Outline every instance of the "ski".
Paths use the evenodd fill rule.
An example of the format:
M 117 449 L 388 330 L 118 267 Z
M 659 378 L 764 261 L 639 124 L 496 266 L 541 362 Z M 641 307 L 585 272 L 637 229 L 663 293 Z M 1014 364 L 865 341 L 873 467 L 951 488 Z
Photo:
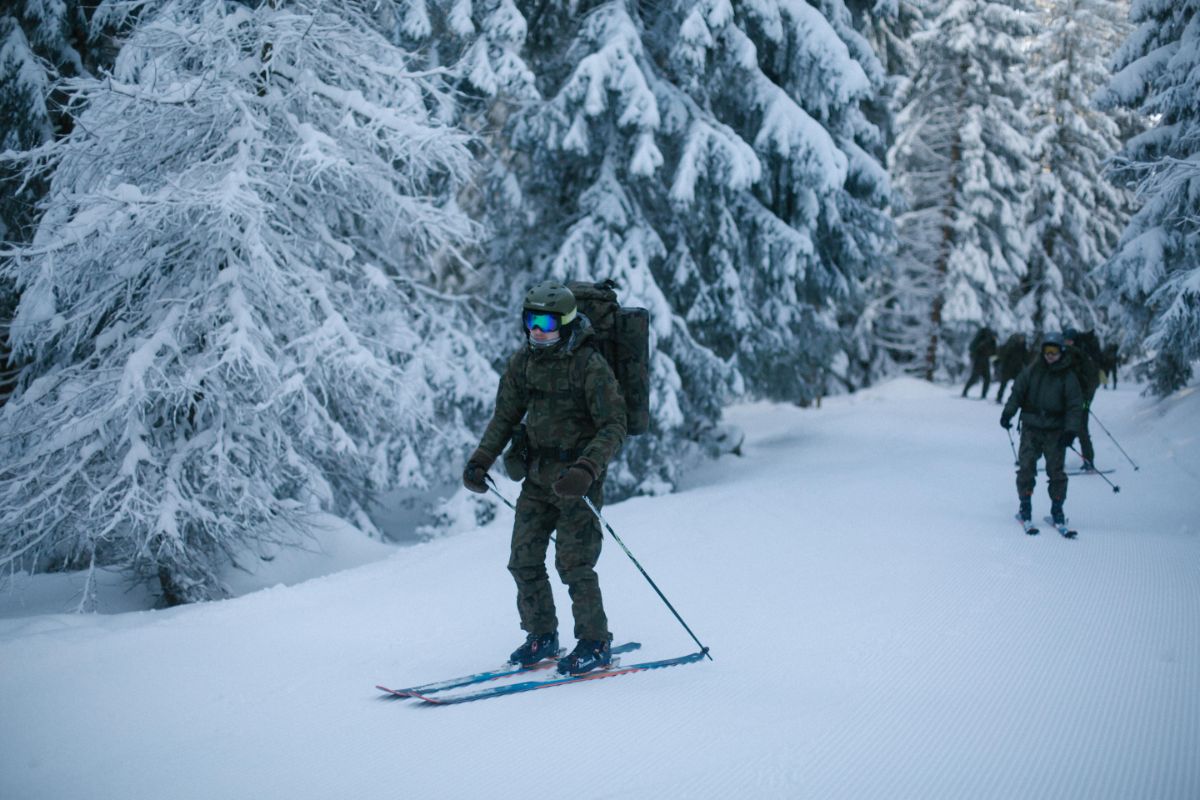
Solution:
M 1039 529 L 1033 526 L 1031 522 L 1023 519 L 1019 513 L 1015 515 L 1015 519 L 1021 524 L 1026 534 L 1031 535 L 1039 535 Z
M 564 676 L 541 681 L 530 681 L 487 688 L 455 695 L 431 696 L 412 694 L 408 696 L 421 701 L 426 705 L 447 705 L 463 703 L 594 680 L 697 662 L 706 656 L 706 651 L 702 650 L 682 657 L 632 664 L 624 666 L 616 665 L 584 674 Z
M 1109 468 L 1107 469 L 1097 469 L 1087 470 L 1077 469 L 1065 471 L 1068 476 L 1104 475 L 1115 473 L 1116 468 Z
M 555 658 L 545 659 L 525 667 L 510 665 L 497 669 L 401 689 L 395 689 L 380 685 L 375 686 L 379 690 L 398 697 L 417 697 L 479 683 L 487 682 L 512 676 L 535 672 L 556 666 L 558 658 L 565 654 L 565 650 L 560 650 Z M 641 647 L 641 643 L 631 642 L 615 646 L 611 649 L 614 654 L 631 652 Z
M 1078 530 L 1070 529 L 1066 524 L 1058 525 L 1049 515 L 1043 518 L 1047 523 L 1055 527 L 1062 536 L 1069 539 L 1074 539 L 1078 534 Z

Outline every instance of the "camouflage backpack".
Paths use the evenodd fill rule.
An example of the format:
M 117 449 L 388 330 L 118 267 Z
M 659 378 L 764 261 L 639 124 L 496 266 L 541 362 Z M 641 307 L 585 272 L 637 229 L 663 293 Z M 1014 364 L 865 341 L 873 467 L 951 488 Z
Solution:
M 650 388 L 649 315 L 648 309 L 621 307 L 617 301 L 615 281 L 606 280 L 600 283 L 572 282 L 567 284 L 575 298 L 579 311 L 588 317 L 593 327 L 593 337 L 589 345 L 602 354 L 615 374 L 625 400 L 628 436 L 646 433 L 650 424 L 649 398 Z

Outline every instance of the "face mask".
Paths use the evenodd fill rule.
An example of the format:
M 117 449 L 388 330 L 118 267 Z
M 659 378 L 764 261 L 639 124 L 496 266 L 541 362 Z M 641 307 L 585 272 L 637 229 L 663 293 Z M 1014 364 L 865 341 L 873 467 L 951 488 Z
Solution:
M 532 346 L 540 348 L 546 348 L 559 343 L 561 337 L 556 333 L 551 335 L 547 335 L 547 338 L 538 338 L 532 332 L 529 336 L 529 341 Z

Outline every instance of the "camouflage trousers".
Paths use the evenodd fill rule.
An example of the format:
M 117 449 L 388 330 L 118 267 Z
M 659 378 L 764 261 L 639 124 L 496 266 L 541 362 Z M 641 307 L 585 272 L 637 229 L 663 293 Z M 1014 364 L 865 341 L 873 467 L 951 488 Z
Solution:
M 516 583 L 518 608 L 522 629 L 529 633 L 548 633 L 557 631 L 558 623 L 552 591 L 546 567 L 546 557 L 551 533 L 556 531 L 555 566 L 571 597 L 575 639 L 606 640 L 610 639 L 598 578 L 595 569 L 602 547 L 602 532 L 598 521 L 582 500 L 560 498 L 549 488 L 527 479 L 518 498 L 508 568 Z M 587 495 L 598 508 L 602 507 L 604 475 L 595 482 Z
M 1023 428 L 1021 434 L 1016 481 L 1017 490 L 1020 497 L 1032 496 L 1036 480 L 1037 462 L 1044 454 L 1046 471 L 1048 478 L 1048 492 L 1052 502 L 1061 503 L 1066 499 L 1068 481 L 1064 467 L 1066 450 L 1057 443 L 1063 431 Z

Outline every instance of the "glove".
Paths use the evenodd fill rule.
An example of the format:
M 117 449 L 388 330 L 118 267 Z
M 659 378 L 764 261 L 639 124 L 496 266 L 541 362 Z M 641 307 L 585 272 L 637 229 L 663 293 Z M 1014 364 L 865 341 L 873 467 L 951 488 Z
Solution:
M 599 474 L 599 470 L 594 462 L 584 458 L 580 458 L 565 471 L 552 487 L 556 495 L 566 498 L 577 498 L 586 495 L 589 489 Z
M 1064 431 L 1060 436 L 1058 442 L 1058 446 L 1065 449 L 1071 446 L 1077 435 L 1075 431 Z
M 1006 416 L 1002 415 L 1000 421 L 1001 427 L 1007 430 L 1012 428 L 1012 419 L 1010 416 Z
M 470 457 L 463 473 L 463 484 L 470 491 L 483 494 L 487 492 L 488 488 L 486 483 L 487 471 L 494 461 L 493 457 L 478 448 Z

